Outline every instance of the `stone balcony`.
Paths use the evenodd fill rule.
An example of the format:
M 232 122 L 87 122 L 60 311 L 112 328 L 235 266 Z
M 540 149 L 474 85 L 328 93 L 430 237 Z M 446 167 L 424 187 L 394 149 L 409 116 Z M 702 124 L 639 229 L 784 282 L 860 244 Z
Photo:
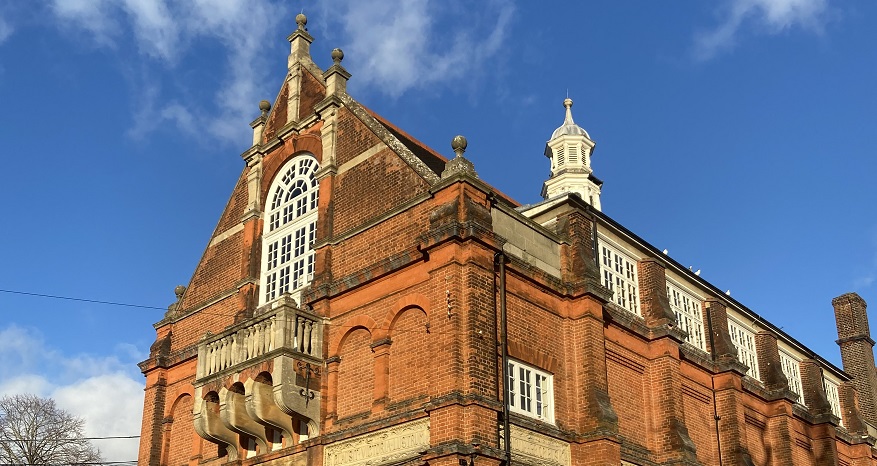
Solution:
M 215 335 L 207 334 L 199 344 L 196 373 L 194 417 L 195 429 L 202 438 L 226 447 L 229 461 L 237 459 L 238 444 L 247 441 L 262 454 L 279 447 L 278 438 L 282 436 L 285 445 L 319 434 L 319 417 L 320 405 L 319 378 L 323 364 L 322 345 L 322 322 L 320 318 L 299 308 L 291 297 L 285 296 L 258 309 L 254 317 Z

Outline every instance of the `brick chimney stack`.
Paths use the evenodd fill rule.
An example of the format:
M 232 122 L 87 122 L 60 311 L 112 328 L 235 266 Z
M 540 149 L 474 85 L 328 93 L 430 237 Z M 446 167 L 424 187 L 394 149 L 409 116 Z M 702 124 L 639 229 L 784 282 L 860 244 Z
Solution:
M 863 418 L 871 424 L 877 426 L 877 370 L 875 364 L 873 349 L 875 342 L 871 337 L 866 310 L 866 303 L 857 293 L 846 293 L 832 300 L 836 319 L 838 335 L 837 343 L 840 347 L 844 371 L 850 374 L 859 396 L 859 405 Z

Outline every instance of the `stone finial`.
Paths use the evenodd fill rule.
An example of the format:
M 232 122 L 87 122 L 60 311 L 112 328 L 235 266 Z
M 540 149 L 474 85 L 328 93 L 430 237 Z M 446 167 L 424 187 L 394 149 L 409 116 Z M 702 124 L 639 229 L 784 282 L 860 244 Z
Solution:
M 344 52 L 339 48 L 334 48 L 331 53 L 331 57 L 334 63 L 324 74 L 324 78 L 326 81 L 327 89 L 326 94 L 327 96 L 346 93 L 346 84 L 351 75 L 341 64 L 344 57 Z
M 344 57 L 344 52 L 339 48 L 334 48 L 331 53 L 331 57 L 335 65 L 340 65 L 340 64 Z
M 176 301 L 169 305 L 164 317 L 170 317 L 176 314 L 181 309 L 182 301 L 182 297 L 186 290 L 186 286 L 182 285 L 179 285 L 174 288 L 174 292 L 176 297 Z
M 266 122 L 268 119 L 268 114 L 271 109 L 271 103 L 266 100 L 261 100 L 259 103 L 260 115 L 255 120 L 250 123 L 250 125 L 253 130 L 253 136 L 252 143 L 254 147 L 261 144 Z M 242 155 L 249 165 L 250 162 L 250 155 Z M 245 154 L 252 154 L 248 150 Z
M 464 153 L 467 147 L 467 141 L 465 137 L 461 135 L 457 135 L 452 139 L 451 146 L 457 157 L 463 157 L 463 153 Z
M 288 69 L 292 69 L 295 64 L 303 61 L 307 63 L 313 63 L 310 54 L 310 45 L 314 39 L 308 32 L 306 27 L 307 19 L 303 12 L 296 16 L 297 29 L 287 38 L 291 45 L 290 54 L 288 58 Z
M 271 103 L 267 100 L 261 100 L 259 104 L 259 108 L 263 116 L 267 115 L 271 108 Z
M 457 174 L 467 174 L 472 177 L 477 178 L 477 174 L 471 161 L 465 158 L 463 155 L 467 147 L 467 141 L 465 137 L 461 135 L 457 135 L 452 140 L 451 146 L 456 155 L 453 159 L 447 162 L 441 176 L 443 179 L 448 178 Z

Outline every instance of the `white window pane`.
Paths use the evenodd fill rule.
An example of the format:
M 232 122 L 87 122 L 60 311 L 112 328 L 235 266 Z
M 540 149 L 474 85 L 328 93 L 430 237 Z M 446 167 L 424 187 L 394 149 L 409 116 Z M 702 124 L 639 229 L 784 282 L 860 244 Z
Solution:
M 513 412 L 553 423 L 553 413 L 551 409 L 553 395 L 551 387 L 551 375 L 524 363 L 516 361 L 509 361 L 506 387 L 510 410 Z
M 604 286 L 613 292 L 613 301 L 626 310 L 639 315 L 638 298 L 637 264 L 635 259 L 607 244 L 601 243 L 602 258 L 601 265 Z
M 282 294 L 296 291 L 309 283 L 313 275 L 313 247 L 316 231 L 316 211 L 318 204 L 318 184 L 314 175 L 319 166 L 313 156 L 305 155 L 298 157 L 284 167 L 270 188 L 270 208 L 266 214 L 267 221 L 263 234 L 262 288 L 262 304 L 278 297 Z
M 676 316 L 679 327 L 687 332 L 686 342 L 704 351 L 707 351 L 704 336 L 704 326 L 701 307 L 701 299 L 696 297 L 684 290 L 678 285 L 668 280 L 667 284 L 668 296 L 670 302 L 671 308 Z

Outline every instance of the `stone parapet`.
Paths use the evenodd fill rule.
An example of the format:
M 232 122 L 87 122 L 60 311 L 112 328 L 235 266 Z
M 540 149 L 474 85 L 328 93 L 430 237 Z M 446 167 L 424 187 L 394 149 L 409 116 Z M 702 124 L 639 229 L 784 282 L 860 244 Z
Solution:
M 257 310 L 260 314 L 217 335 L 208 335 L 199 343 L 196 381 L 203 383 L 205 379 L 231 371 L 245 365 L 251 365 L 258 359 L 269 358 L 280 353 L 293 353 L 297 355 L 319 359 L 322 339 L 321 323 L 318 317 L 298 308 L 294 300 L 284 297 Z

